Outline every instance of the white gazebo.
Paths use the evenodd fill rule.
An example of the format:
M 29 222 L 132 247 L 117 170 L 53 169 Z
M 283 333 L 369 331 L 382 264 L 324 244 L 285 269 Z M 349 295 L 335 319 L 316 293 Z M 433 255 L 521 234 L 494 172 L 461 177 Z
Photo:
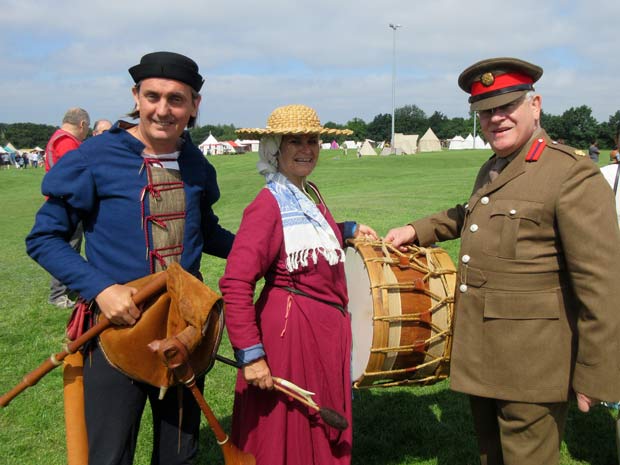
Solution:
M 222 143 L 218 142 L 216 138 L 209 132 L 209 136 L 198 146 L 201 151 L 204 155 L 219 155 L 224 153 L 224 147 Z

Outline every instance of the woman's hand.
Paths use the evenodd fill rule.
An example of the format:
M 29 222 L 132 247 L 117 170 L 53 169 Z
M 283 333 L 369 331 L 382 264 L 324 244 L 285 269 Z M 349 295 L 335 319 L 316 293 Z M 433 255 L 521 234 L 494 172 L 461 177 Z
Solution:
M 135 324 L 141 313 L 133 301 L 132 296 L 138 292 L 137 288 L 116 284 L 105 289 L 96 296 L 95 300 L 102 314 L 112 323 L 116 325 L 131 325 Z
M 264 358 L 261 358 L 245 365 L 241 368 L 244 378 L 248 384 L 258 387 L 261 389 L 266 389 L 270 390 L 273 389 L 273 381 L 269 367 Z
M 354 234 L 354 238 L 360 238 L 378 240 L 379 238 L 376 232 L 370 226 L 363 224 L 358 224 Z

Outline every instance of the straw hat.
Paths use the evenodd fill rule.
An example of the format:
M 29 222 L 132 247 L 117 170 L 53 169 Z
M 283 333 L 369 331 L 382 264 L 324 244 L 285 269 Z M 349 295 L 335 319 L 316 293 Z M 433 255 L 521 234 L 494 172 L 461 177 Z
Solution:
M 319 118 L 315 110 L 305 105 L 287 105 L 275 109 L 268 118 L 266 128 L 241 128 L 236 131 L 239 135 L 254 136 L 260 137 L 270 135 L 316 134 L 321 135 L 349 135 L 353 133 L 351 130 L 345 129 L 344 130 L 328 128 L 321 126 Z

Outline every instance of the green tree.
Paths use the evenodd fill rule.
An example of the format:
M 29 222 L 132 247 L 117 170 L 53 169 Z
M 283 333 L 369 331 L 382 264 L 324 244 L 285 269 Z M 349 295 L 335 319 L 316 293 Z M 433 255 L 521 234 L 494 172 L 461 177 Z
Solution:
M 428 125 L 433 131 L 439 139 L 448 139 L 454 136 L 449 129 L 449 125 L 450 119 L 444 114 L 440 112 L 436 111 L 428 118 Z
M 597 138 L 599 142 L 599 147 L 609 149 L 617 146 L 619 141 L 618 139 L 620 132 L 620 110 L 615 113 L 615 114 L 610 116 L 608 121 L 604 122 L 599 125 Z
M 354 132 L 353 137 L 358 140 L 364 140 L 367 138 L 368 124 L 361 118 L 356 117 L 346 123 L 346 127 Z
M 197 146 L 201 143 L 211 134 L 219 141 L 237 140 L 237 138 L 235 126 L 231 124 L 229 125 L 207 125 L 190 129 L 190 135 L 193 141 Z
M 395 132 L 406 134 L 417 134 L 421 135 L 428 129 L 429 125 L 428 119 L 424 111 L 415 105 L 406 105 L 396 109 L 394 113 L 395 125 Z
M 586 104 L 576 108 L 572 107 L 564 112 L 561 117 L 561 123 L 565 141 L 567 144 L 575 147 L 586 148 L 595 140 L 598 132 L 598 123 L 592 115 L 592 110 Z
M 561 116 L 548 114 L 541 110 L 540 124 L 554 141 L 556 140 L 567 144 L 565 130 L 562 118 Z
M 45 147 L 49 139 L 57 128 L 53 126 L 40 124 L 28 123 L 13 123 L 4 125 L 1 132 L 4 134 L 4 141 L 2 145 L 6 145 L 6 143 L 11 142 L 17 149 L 26 148 L 33 148 L 36 146 Z
M 390 141 L 391 137 L 391 114 L 380 114 L 375 116 L 373 120 L 368 124 L 367 129 L 367 138 L 377 141 Z

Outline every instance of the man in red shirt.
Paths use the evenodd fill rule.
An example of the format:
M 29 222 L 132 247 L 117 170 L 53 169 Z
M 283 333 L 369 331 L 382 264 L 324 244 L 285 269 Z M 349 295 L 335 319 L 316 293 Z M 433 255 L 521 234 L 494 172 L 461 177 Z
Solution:
M 90 125 L 90 119 L 89 115 L 84 109 L 77 108 L 70 108 L 65 114 L 63 118 L 61 127 L 55 131 L 48 142 L 45 152 L 45 168 L 47 172 L 68 152 L 77 148 L 88 134 Z M 69 291 L 66 286 L 52 276 L 50 287 L 50 294 L 48 300 L 49 303 L 60 308 L 69 308 L 73 306 L 75 302 L 69 297 Z M 84 226 L 80 223 L 71 237 L 70 244 L 75 250 L 80 251 Z
M 64 115 L 61 127 L 55 131 L 48 142 L 45 152 L 45 162 L 46 172 L 50 170 L 53 165 L 66 153 L 71 150 L 76 149 L 86 137 L 88 133 L 90 125 L 90 118 L 87 112 L 80 108 L 70 108 Z

